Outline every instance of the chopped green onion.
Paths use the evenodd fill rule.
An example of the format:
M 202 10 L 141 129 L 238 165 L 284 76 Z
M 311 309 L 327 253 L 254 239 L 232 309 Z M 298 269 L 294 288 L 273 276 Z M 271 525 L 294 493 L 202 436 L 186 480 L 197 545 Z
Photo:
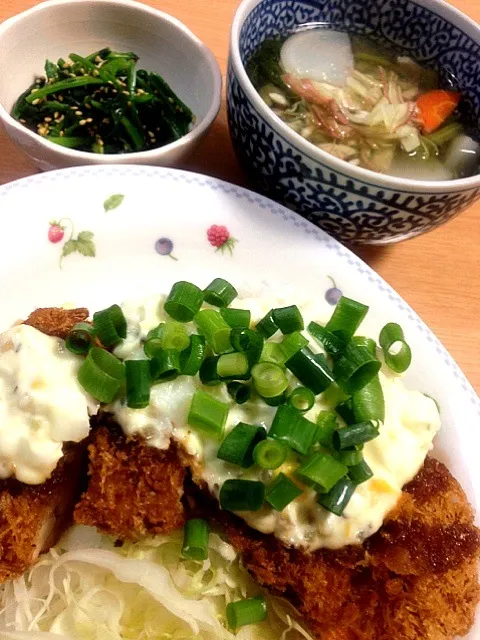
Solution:
M 228 434 L 223 441 L 217 453 L 217 458 L 244 468 L 250 468 L 254 463 L 253 452 L 258 443 L 266 438 L 266 430 L 262 427 L 239 422 Z
M 283 442 L 302 455 L 306 455 L 314 441 L 317 431 L 317 425 L 308 420 L 296 410 L 285 404 L 278 407 L 276 412 L 268 435 L 273 438 Z
M 95 332 L 93 326 L 86 322 L 78 322 L 69 332 L 65 340 L 66 348 L 72 353 L 78 355 L 82 355 L 88 352 L 89 348 L 92 346 L 95 336 Z
M 363 458 L 362 461 L 358 464 L 349 468 L 349 476 L 354 483 L 358 485 L 368 480 L 373 476 L 373 472 L 367 463 Z
M 221 380 L 218 374 L 217 367 L 220 356 L 208 356 L 202 362 L 199 370 L 199 374 L 200 380 L 204 385 L 208 386 L 212 386 L 220 384 Z
M 317 323 L 312 321 L 307 327 L 308 331 L 312 336 L 325 350 L 328 354 L 335 358 L 339 356 L 343 351 L 347 343 L 340 336 L 333 333 Z
M 385 399 L 378 374 L 366 385 L 359 391 L 353 394 L 351 400 L 351 404 L 355 422 L 362 422 L 370 420 L 378 420 L 382 422 L 385 420 Z
M 232 381 L 227 384 L 227 388 L 228 392 L 232 397 L 237 404 L 243 404 L 249 400 L 251 395 L 251 388 L 249 385 L 236 381 Z
M 353 447 L 349 449 L 341 451 L 337 451 L 333 453 L 333 457 L 338 461 L 348 467 L 352 467 L 357 465 L 361 463 L 363 459 L 363 453 L 362 449 L 359 450 Z
M 302 494 L 302 490 L 289 478 L 280 472 L 273 482 L 266 488 L 265 499 L 275 510 L 281 512 L 294 500 Z
M 163 349 L 162 342 L 161 338 L 157 337 L 150 337 L 145 341 L 144 346 L 144 353 L 148 358 L 152 358 L 159 354 Z
M 290 306 L 281 308 L 276 308 L 272 310 L 272 319 L 283 334 L 289 334 L 294 332 L 304 330 L 304 321 L 299 309 L 295 304 Z
M 322 360 L 313 353 L 309 347 L 304 347 L 286 362 L 287 367 L 300 381 L 305 386 L 311 389 L 316 395 L 321 393 L 330 386 L 334 379 L 333 375 L 325 361 Z
M 236 511 L 257 511 L 263 506 L 265 493 L 265 488 L 262 482 L 240 479 L 228 479 L 223 484 L 220 491 L 219 499 L 221 508 L 225 510 Z
M 317 432 L 314 440 L 319 443 L 324 447 L 329 448 L 333 448 L 332 439 L 332 435 L 338 427 L 336 413 L 332 411 L 320 411 L 317 417 Z
M 284 371 L 280 366 L 269 362 L 262 362 L 257 364 L 253 367 L 251 372 L 254 386 L 259 395 L 265 398 L 273 398 L 282 394 L 288 388 L 288 380 Z
M 140 409 L 147 407 L 150 400 L 151 379 L 150 368 L 150 362 L 147 360 L 125 360 L 126 391 L 127 405 L 129 408 Z
M 228 405 L 218 400 L 209 394 L 199 389 L 198 388 L 193 396 L 190 406 L 187 419 L 187 423 L 204 434 L 213 438 L 221 439 L 228 414 L 229 409 Z
M 355 333 L 368 312 L 368 307 L 352 299 L 342 296 L 339 301 L 330 319 L 325 328 L 329 332 L 337 334 L 342 339 L 346 342 L 350 340 Z
M 319 495 L 317 499 L 319 504 L 332 513 L 341 517 L 355 491 L 357 485 L 347 477 L 342 477 L 337 483 L 328 493 Z
M 335 412 L 344 420 L 346 424 L 355 424 L 357 421 L 354 416 L 353 409 L 352 399 L 348 397 L 348 399 L 338 404 L 335 408 Z
M 160 324 L 148 331 L 146 338 L 147 341 L 153 338 L 157 338 L 160 339 L 162 335 L 163 330 L 164 322 L 161 322 Z
M 278 345 L 284 356 L 283 363 L 284 363 L 292 357 L 302 349 L 308 345 L 308 339 L 299 332 L 294 332 L 286 336 L 279 345 Z
M 162 348 L 166 350 L 172 349 L 182 351 L 186 349 L 190 344 L 190 340 L 185 324 L 175 321 L 168 321 L 162 325 L 160 338 L 162 343 Z
M 235 352 L 231 353 L 225 354 L 219 357 L 217 363 L 217 372 L 220 379 L 242 377 L 249 371 L 249 365 L 247 357 L 244 353 Z
M 265 342 L 260 359 L 261 362 L 270 362 L 278 365 L 283 366 L 285 362 L 285 358 L 282 350 L 280 344 L 272 342 Z
M 184 528 L 184 539 L 182 549 L 182 556 L 187 559 L 199 562 L 206 560 L 208 557 L 209 531 L 209 526 L 206 520 L 194 518 L 187 521 Z
M 223 318 L 228 325 L 232 328 L 249 328 L 251 319 L 251 313 L 249 310 L 229 308 L 220 308 L 220 313 Z
M 169 350 L 163 350 L 150 360 L 150 370 L 153 383 L 163 382 L 175 379 L 180 374 L 181 370 L 179 352 L 178 350 L 171 349 Z
M 256 364 L 259 360 L 263 351 L 264 341 L 263 337 L 257 332 L 249 329 L 238 329 L 231 329 L 230 342 L 234 349 L 243 353 L 247 356 L 249 366 L 251 367 Z
M 188 348 L 181 352 L 180 357 L 181 373 L 184 375 L 192 376 L 196 375 L 199 371 L 205 355 L 205 337 L 198 334 L 192 334 L 190 337 L 190 344 Z
M 359 347 L 350 342 L 346 347 L 343 353 L 334 363 L 333 370 L 333 374 L 338 385 L 347 393 L 351 394 L 360 390 L 374 378 L 378 373 L 382 364 L 363 347 Z
M 215 278 L 204 290 L 204 299 L 206 303 L 219 307 L 228 307 L 231 302 L 236 298 L 238 294 L 235 288 L 227 281 L 221 278 Z
M 263 401 L 268 405 L 273 407 L 277 407 L 285 403 L 287 398 L 286 392 L 285 391 L 280 394 L 280 395 L 272 397 L 262 397 Z
M 259 332 L 265 339 L 267 339 L 274 335 L 278 329 L 278 328 L 273 318 L 273 310 L 271 310 L 255 325 L 255 330 Z
M 211 309 L 202 309 L 195 315 L 195 322 L 201 334 L 205 335 L 207 341 L 217 354 L 227 353 L 233 351 L 230 339 L 230 335 L 232 331 L 231 327 L 227 324 L 219 312 Z
M 281 466 L 286 460 L 288 449 L 285 445 L 280 442 L 269 438 L 258 443 L 253 452 L 253 459 L 256 464 L 263 469 L 274 470 Z
M 378 437 L 379 431 L 377 427 L 370 421 L 360 423 L 351 425 L 337 429 L 332 437 L 334 447 L 338 450 L 342 450 L 347 449 L 353 446 L 363 444 Z
M 306 387 L 296 387 L 291 393 L 288 400 L 292 407 L 303 413 L 308 411 L 314 406 L 315 400 L 315 396 L 313 392 Z
M 96 335 L 104 347 L 109 348 L 118 344 L 126 337 L 127 325 L 121 306 L 115 304 L 108 308 L 94 313 L 93 316 L 93 326 Z
M 377 346 L 376 342 L 372 338 L 361 336 L 354 336 L 352 339 L 352 343 L 356 346 L 362 347 L 366 349 L 372 356 L 376 356 Z
M 99 347 L 91 347 L 86 358 L 80 366 L 78 370 L 77 377 L 79 383 L 85 391 L 97 400 L 104 403 L 111 403 L 120 390 L 125 378 L 125 368 L 123 363 L 111 353 Z
M 204 298 L 202 290 L 192 283 L 183 281 L 180 281 L 174 284 L 164 304 L 165 311 L 175 320 L 182 322 L 188 322 L 192 320 L 199 311 L 203 302 Z
M 397 373 L 403 373 L 408 369 L 411 363 L 412 356 L 410 347 L 405 340 L 402 328 L 397 323 L 388 323 L 381 330 L 379 339 L 380 345 L 383 351 L 385 362 L 390 368 Z
M 328 492 L 338 481 L 348 473 L 348 469 L 345 465 L 338 461 L 328 454 L 320 452 L 315 452 L 296 470 L 296 474 L 302 479 L 306 479 L 321 487 L 324 491 Z
M 229 627 L 234 630 L 246 625 L 257 624 L 264 621 L 267 617 L 267 605 L 264 597 L 260 595 L 227 604 L 226 611 L 227 622 Z

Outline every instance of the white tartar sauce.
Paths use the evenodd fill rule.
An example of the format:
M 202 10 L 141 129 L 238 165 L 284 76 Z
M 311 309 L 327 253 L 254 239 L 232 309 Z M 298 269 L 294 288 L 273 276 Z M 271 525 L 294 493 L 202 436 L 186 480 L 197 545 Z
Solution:
M 77 381 L 76 374 L 83 359 L 67 351 L 62 340 L 48 336 L 27 325 L 17 325 L 0 335 L 0 478 L 4 479 L 13 476 L 25 484 L 41 484 L 49 478 L 63 454 L 63 443 L 68 441 L 79 442 L 87 436 L 90 428 L 89 417 L 97 410 L 97 403 L 83 392 Z
M 364 446 L 364 457 L 374 474 L 370 480 L 358 486 L 343 515 L 339 517 L 327 511 L 316 502 L 316 493 L 308 488 L 280 513 L 265 505 L 260 511 L 238 513 L 250 526 L 265 533 L 272 533 L 285 543 L 309 551 L 324 548 L 334 549 L 361 542 L 380 528 L 386 516 L 399 500 L 403 486 L 415 477 L 433 446 L 432 442 L 440 426 L 440 418 L 435 402 L 420 392 L 407 389 L 401 378 L 383 366 L 380 379 L 385 398 L 386 416 L 378 437 Z M 172 436 L 194 458 L 192 468 L 195 479 L 204 481 L 217 498 L 223 482 L 229 478 L 260 480 L 268 485 L 280 471 L 290 475 L 297 465 L 288 460 L 282 467 L 274 471 L 264 471 L 255 466 L 244 469 L 217 459 L 218 442 L 199 435 L 186 422 L 192 395 L 200 387 L 230 406 L 225 434 L 241 421 L 264 426 L 268 430 L 276 410 L 257 398 L 239 406 L 231 399 L 224 385 L 203 387 L 198 377 L 185 377 L 155 385 L 152 389 L 150 405 L 144 410 L 128 409 L 120 399 L 109 407 L 126 434 L 143 436 L 153 447 L 168 448 Z M 129 325 L 127 339 L 114 352 L 122 358 L 144 358 L 142 342 L 148 331 L 169 318 L 162 308 L 165 297 L 156 296 L 139 302 L 130 302 L 122 305 Z M 289 305 L 296 301 L 307 324 L 311 319 L 325 324 L 331 312 L 324 304 L 307 299 L 298 301 L 298 294 L 267 299 L 263 290 L 263 295 L 238 297 L 231 306 L 251 310 L 254 323 L 272 308 Z M 315 406 L 304 416 L 314 422 L 320 410 L 332 409 L 338 396 L 327 391 L 316 398 Z M 321 348 L 304 332 L 313 351 L 320 352 Z M 291 377 L 291 390 L 298 383 Z M 193 322 L 189 330 L 196 331 Z

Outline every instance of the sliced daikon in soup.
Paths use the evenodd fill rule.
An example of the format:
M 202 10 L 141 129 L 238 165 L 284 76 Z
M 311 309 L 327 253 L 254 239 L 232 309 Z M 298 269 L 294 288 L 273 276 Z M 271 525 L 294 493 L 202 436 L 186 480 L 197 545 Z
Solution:
M 296 33 L 288 38 L 283 45 L 281 51 L 281 63 L 287 73 L 296 75 L 301 78 L 309 78 L 316 81 L 325 82 L 341 87 L 345 84 L 354 67 L 354 60 L 350 37 L 346 33 L 322 29 L 311 29 Z

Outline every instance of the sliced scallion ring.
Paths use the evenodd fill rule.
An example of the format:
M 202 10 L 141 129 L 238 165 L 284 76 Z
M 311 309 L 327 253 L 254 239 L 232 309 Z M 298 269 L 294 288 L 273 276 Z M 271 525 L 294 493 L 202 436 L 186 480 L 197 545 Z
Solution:
M 79 322 L 71 329 L 66 338 L 66 348 L 72 353 L 78 355 L 82 355 L 88 352 L 93 343 L 95 336 L 95 332 L 93 326 L 86 322 Z
M 79 368 L 77 375 L 78 381 L 85 391 L 100 402 L 107 403 L 112 402 L 120 390 L 125 379 L 125 368 L 123 363 L 112 354 L 104 349 L 97 347 L 91 347 L 87 356 Z
M 380 333 L 379 340 L 380 345 L 383 351 L 385 362 L 389 368 L 398 373 L 403 373 L 408 369 L 411 363 L 412 357 L 410 346 L 405 340 L 402 328 L 397 323 L 388 323 L 382 329 Z
M 164 304 L 165 311 L 175 320 L 182 322 L 188 322 L 192 320 L 200 309 L 204 299 L 203 291 L 192 283 L 184 281 L 180 281 L 174 284 Z
M 204 290 L 204 300 L 209 304 L 219 307 L 228 307 L 232 301 L 236 298 L 238 294 L 235 288 L 227 281 L 221 278 L 215 278 Z
M 119 305 L 114 304 L 108 308 L 94 313 L 93 316 L 93 326 L 96 335 L 104 347 L 109 348 L 113 347 L 120 343 L 126 336 L 127 326 L 126 320 L 122 310 Z

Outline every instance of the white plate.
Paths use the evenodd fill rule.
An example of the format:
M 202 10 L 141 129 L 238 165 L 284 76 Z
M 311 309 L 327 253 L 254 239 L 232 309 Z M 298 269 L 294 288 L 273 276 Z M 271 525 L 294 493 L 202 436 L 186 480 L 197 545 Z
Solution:
M 175 280 L 188 279 L 203 287 L 215 276 L 225 277 L 235 284 L 265 282 L 276 289 L 286 283 L 301 291 L 307 291 L 323 299 L 326 315 L 332 311 L 332 280 L 343 293 L 369 305 L 368 329 L 375 333 L 388 321 L 397 321 L 402 325 L 413 352 L 413 363 L 406 376 L 407 384 L 435 397 L 441 405 L 443 427 L 435 443 L 435 455 L 445 462 L 462 485 L 478 514 L 480 499 L 480 400 L 447 351 L 407 304 L 373 271 L 344 247 L 308 222 L 285 208 L 247 190 L 204 176 L 181 171 L 145 167 L 107 166 L 63 170 L 34 176 L 6 185 L 0 189 L 0 211 L 2 223 L 0 238 L 0 327 L 5 328 L 37 307 L 70 303 L 95 309 L 148 293 L 167 291 Z M 212 246 L 207 235 L 213 224 L 225 228 L 222 239 L 230 238 L 219 248 Z M 53 221 L 61 221 L 64 237 L 60 238 L 48 232 Z M 104 203 L 115 193 L 124 197 L 110 199 L 117 207 L 105 210 Z M 478 621 L 468 638 L 472 640 L 480 631 Z M 62 252 L 73 250 L 61 260 Z

